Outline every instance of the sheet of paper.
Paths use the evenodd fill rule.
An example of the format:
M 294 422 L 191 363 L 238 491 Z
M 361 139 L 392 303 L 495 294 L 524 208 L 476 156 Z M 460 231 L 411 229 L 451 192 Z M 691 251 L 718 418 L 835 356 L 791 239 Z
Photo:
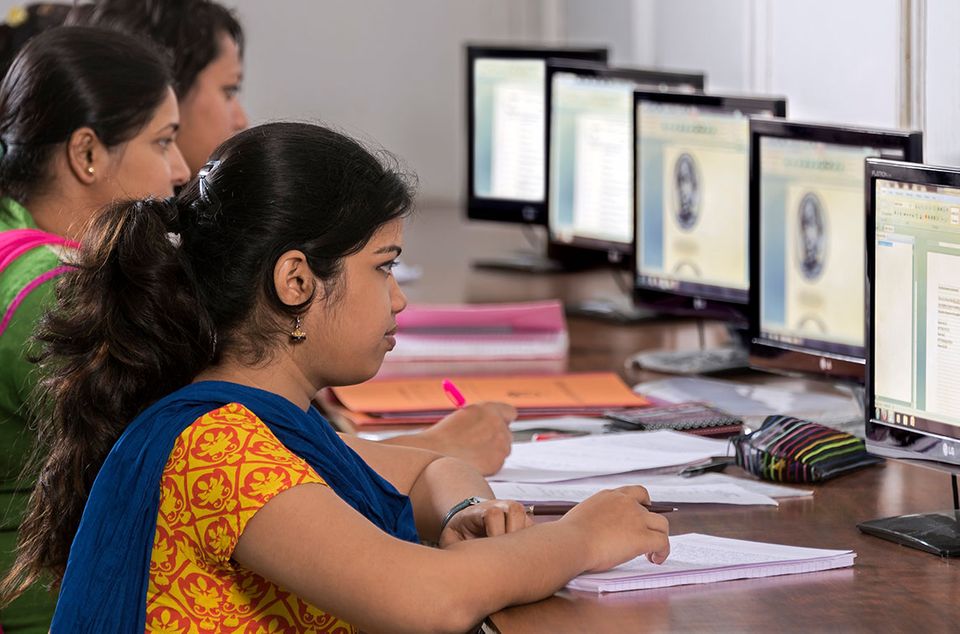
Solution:
M 673 474 L 652 474 L 644 472 L 634 472 L 594 477 L 568 482 L 572 484 L 602 488 L 613 488 L 626 485 L 639 484 L 645 486 L 690 487 L 700 487 L 709 485 L 732 484 L 753 493 L 774 498 L 788 498 L 809 497 L 813 495 L 813 490 L 782 485 L 761 481 L 753 478 L 737 477 L 721 473 L 708 473 L 688 478 Z
M 824 418 L 832 420 L 843 420 L 855 418 L 859 412 L 858 404 L 850 395 L 839 393 L 830 394 L 811 392 L 797 392 L 774 387 L 695 377 L 674 377 L 666 379 L 639 384 L 633 388 L 638 393 L 669 402 L 680 402 L 697 401 L 706 403 L 734 415 L 748 417 L 766 416 L 773 414 L 787 414 L 817 421 Z
M 490 479 L 496 481 L 521 482 L 553 482 L 602 475 L 683 465 L 701 461 L 716 455 L 726 455 L 729 447 L 726 441 L 666 430 L 660 431 L 594 435 L 536 443 L 515 443 L 503 469 Z
M 542 431 L 553 431 L 599 433 L 604 432 L 609 424 L 607 419 L 600 418 L 578 417 L 569 416 L 563 417 L 530 419 L 519 421 L 515 421 L 510 424 L 510 432 Z
M 744 505 L 778 505 L 776 501 L 770 497 L 752 492 L 731 483 L 704 484 L 697 486 L 676 486 L 642 483 L 647 489 L 653 502 L 658 503 L 702 503 Z M 544 484 L 524 483 L 492 482 L 491 487 L 498 498 L 519 500 L 526 503 L 554 501 L 580 502 L 606 487 L 580 484 L 576 481 Z
M 662 565 L 652 564 L 643 556 L 607 571 L 582 575 L 568 583 L 569 588 L 596 591 L 613 591 L 659 587 L 695 583 L 704 583 L 742 578 L 759 577 L 815 571 L 850 566 L 857 555 L 852 551 L 806 548 L 723 538 L 693 533 L 670 537 L 671 555 Z

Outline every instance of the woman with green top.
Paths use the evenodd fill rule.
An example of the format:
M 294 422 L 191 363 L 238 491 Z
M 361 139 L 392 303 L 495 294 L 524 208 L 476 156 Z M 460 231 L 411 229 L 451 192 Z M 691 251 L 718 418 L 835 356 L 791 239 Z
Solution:
M 167 64 L 156 51 L 135 38 L 112 31 L 83 27 L 56 28 L 34 37 L 19 54 L 0 85 L 0 346 L 0 570 L 6 571 L 11 565 L 17 530 L 31 485 L 20 476 L 34 442 L 31 427 L 31 392 L 36 382 L 31 352 L 31 335 L 44 309 L 52 302 L 56 278 L 70 260 L 72 248 L 94 211 L 117 199 L 173 196 L 174 188 L 189 179 L 188 169 L 175 142 L 180 118 Z M 48 630 L 55 600 L 43 588 L 35 588 L 0 612 L 0 625 L 5 633 Z

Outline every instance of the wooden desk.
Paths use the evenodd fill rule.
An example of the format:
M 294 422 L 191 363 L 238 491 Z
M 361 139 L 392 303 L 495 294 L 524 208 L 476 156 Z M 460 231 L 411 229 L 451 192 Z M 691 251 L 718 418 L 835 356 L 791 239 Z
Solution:
M 854 568 L 816 573 L 597 596 L 565 591 L 534 604 L 510 608 L 492 616 L 488 623 L 504 634 L 532 632 L 742 632 L 746 631 L 895 632 L 960 632 L 960 564 L 860 534 L 855 525 L 860 521 L 885 516 L 945 509 L 953 505 L 948 475 L 890 460 L 885 465 L 867 469 L 817 487 L 812 499 L 786 500 L 778 508 L 752 507 L 684 509 L 669 516 L 672 534 L 694 532 L 812 547 L 854 549 L 858 555 Z M 617 287 L 608 271 L 540 276 L 470 270 L 468 260 L 525 244 L 517 228 L 465 223 L 459 210 L 425 210 L 418 213 L 408 229 L 404 260 L 424 267 L 424 277 L 404 289 L 412 301 L 487 302 L 559 297 L 570 301 L 617 294 Z M 695 322 L 659 321 L 628 327 L 571 319 L 570 370 L 617 370 L 631 383 L 648 377 L 622 366 L 631 353 L 641 349 L 697 347 Z M 752 374 L 751 380 L 823 389 L 824 385 Z M 722 325 L 708 328 L 708 343 L 718 343 L 726 338 Z

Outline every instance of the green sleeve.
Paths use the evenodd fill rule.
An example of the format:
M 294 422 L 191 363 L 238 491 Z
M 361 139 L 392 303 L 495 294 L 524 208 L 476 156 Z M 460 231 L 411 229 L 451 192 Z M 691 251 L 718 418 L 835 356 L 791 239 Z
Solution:
M 37 354 L 39 347 L 32 340 L 33 334 L 45 310 L 52 305 L 55 295 L 56 278 L 45 282 L 30 292 L 16 310 L 6 330 L 0 338 L 0 417 L 24 418 L 23 404 L 28 403 L 38 379 L 35 362 L 29 360 Z

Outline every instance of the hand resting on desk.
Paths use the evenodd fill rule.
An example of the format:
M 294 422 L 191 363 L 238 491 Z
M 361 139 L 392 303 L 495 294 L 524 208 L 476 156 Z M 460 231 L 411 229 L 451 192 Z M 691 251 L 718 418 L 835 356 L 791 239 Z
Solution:
M 414 434 L 399 436 L 382 442 L 425 449 L 462 460 L 473 466 L 483 475 L 491 475 L 499 471 L 510 452 L 512 438 L 509 425 L 517 416 L 517 411 L 513 406 L 503 403 L 486 402 L 469 405 L 450 414 L 425 431 Z
M 447 525 L 440 536 L 439 543 L 441 548 L 460 541 L 485 537 L 493 537 L 517 531 L 534 525 L 533 518 L 526 513 L 526 507 L 517 501 L 493 499 L 468 508 L 456 514 Z
M 650 505 L 650 496 L 643 486 L 633 485 L 598 492 L 574 507 L 558 521 L 576 523 L 584 528 L 586 542 L 593 551 L 589 571 L 599 571 L 606 570 L 631 559 L 640 553 L 645 553 L 649 561 L 656 564 L 664 563 L 669 554 L 669 522 L 663 515 L 651 512 L 643 505 Z

